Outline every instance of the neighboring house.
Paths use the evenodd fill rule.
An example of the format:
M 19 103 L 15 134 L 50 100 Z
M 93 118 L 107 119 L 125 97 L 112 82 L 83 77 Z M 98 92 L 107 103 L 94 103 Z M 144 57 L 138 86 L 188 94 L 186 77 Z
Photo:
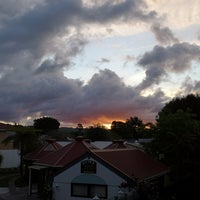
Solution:
M 33 163 L 53 152 L 55 152 L 62 148 L 62 145 L 58 144 L 55 139 L 46 139 L 46 141 L 40 147 L 29 153 L 24 156 L 23 160 L 25 165 L 25 169 L 24 174 L 25 172 L 25 177 L 27 177 L 29 172 L 29 167 L 33 165 Z M 41 176 L 41 174 L 36 172 L 41 169 L 35 166 L 31 168 L 34 169 L 35 169 L 32 173 L 33 180 L 37 180 L 38 176 Z M 43 174 L 42 175 L 43 177 Z
M 137 148 L 141 150 L 145 150 L 144 149 L 145 144 L 147 144 L 151 142 L 152 142 L 153 139 L 151 138 L 141 138 L 137 140 L 128 140 L 126 143 L 127 145 Z
M 32 173 L 35 169 L 40 173 L 42 178 L 39 182 L 43 181 L 43 184 L 48 182 L 52 185 L 53 199 L 57 200 L 61 200 L 65 199 L 70 200 L 78 200 L 83 199 L 88 200 L 97 195 L 100 199 L 113 199 L 118 195 L 119 191 L 129 195 L 130 192 L 134 192 L 139 183 L 140 183 L 162 177 L 168 172 L 168 168 L 158 161 L 153 159 L 137 148 L 131 148 L 120 141 L 117 148 L 116 141 L 109 148 L 103 149 L 99 149 L 88 141 L 78 137 L 75 141 L 63 147 L 56 151 L 50 153 L 38 160 L 33 165 L 29 167 L 30 171 L 29 188 L 29 194 L 31 195 L 32 181 L 31 183 Z
M 0 168 L 10 168 L 19 167 L 20 163 L 20 157 L 18 149 L 14 149 L 13 146 L 13 142 L 9 142 L 8 144 L 3 144 L 2 141 L 6 139 L 9 136 L 16 134 L 15 132 L 9 130 L 11 126 L 12 125 L 0 123 L 0 154 L 2 157 L 2 161 L 0 165 Z
M 132 146 L 124 142 L 124 140 L 114 140 L 113 142 L 104 148 L 105 149 L 123 149 L 126 148 L 124 149 L 129 148 L 134 148 Z
M 43 157 L 47 156 L 50 153 L 57 151 L 62 148 L 62 144 L 61 146 L 58 142 L 57 143 L 55 139 L 47 139 L 45 142 L 45 143 L 35 150 L 29 153 L 24 156 L 24 160 L 25 162 L 29 162 L 31 164 L 34 162 L 36 162 Z

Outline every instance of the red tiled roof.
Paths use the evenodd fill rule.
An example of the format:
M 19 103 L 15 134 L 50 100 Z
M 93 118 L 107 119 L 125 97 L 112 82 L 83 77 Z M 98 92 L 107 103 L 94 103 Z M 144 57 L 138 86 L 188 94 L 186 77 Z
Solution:
M 91 152 L 91 150 L 98 149 L 98 148 L 91 144 L 88 140 L 84 140 L 83 138 L 79 137 L 73 142 L 69 144 L 55 152 L 53 152 L 43 157 L 39 160 L 38 159 L 37 164 L 46 165 L 57 167 L 64 167 L 66 166 L 83 155 L 88 152 Z
M 52 139 L 48 139 L 45 143 L 45 144 L 40 147 L 32 152 L 27 154 L 27 155 L 24 156 L 25 161 L 26 160 L 29 160 L 36 161 L 43 157 L 48 155 L 48 154 L 56 151 L 62 148 L 62 146 L 56 142 L 56 141 Z
M 121 149 L 132 148 L 134 148 L 129 145 L 125 144 L 123 140 L 114 140 L 111 144 L 104 148 L 105 149 Z
M 153 159 L 142 151 L 137 149 L 115 149 L 113 150 L 98 150 L 94 151 L 94 155 L 95 154 L 100 158 L 116 169 L 132 179 L 136 179 L 140 181 L 158 176 L 167 172 L 169 170 L 168 169 L 165 165 L 158 161 Z
M 108 149 L 100 150 L 88 141 L 78 137 L 75 141 L 63 147 L 56 151 L 50 153 L 40 158 L 36 163 L 37 164 L 50 166 L 55 167 L 67 167 L 75 161 L 80 158 L 88 152 L 93 156 L 99 159 L 102 164 L 106 164 L 114 170 L 116 170 L 122 174 L 132 179 L 136 179 L 140 181 L 152 178 L 167 173 L 168 169 L 165 165 L 146 154 L 142 151 L 136 148 L 124 148 Z

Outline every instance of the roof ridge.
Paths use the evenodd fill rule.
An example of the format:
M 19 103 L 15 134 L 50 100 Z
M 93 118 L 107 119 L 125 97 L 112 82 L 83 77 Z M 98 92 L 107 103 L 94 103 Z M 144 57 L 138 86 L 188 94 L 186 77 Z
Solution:
M 41 153 L 46 147 L 48 144 L 47 143 L 43 145 L 44 146 L 39 147 L 33 151 L 29 153 L 26 155 L 24 156 L 26 157 L 30 155 L 35 155 L 33 154 L 37 155 Z
M 93 145 L 86 142 L 88 141 L 83 140 L 82 143 L 86 149 L 90 152 L 92 152 L 92 149 L 89 148 L 88 144 L 92 146 L 93 147 L 98 148 L 94 146 L 96 145 Z
M 110 162 L 100 156 L 101 155 L 96 154 L 96 153 L 94 150 L 92 153 L 104 162 L 106 163 L 118 171 L 123 174 L 127 177 L 133 180 L 134 178 L 135 177 L 130 177 L 130 175 L 129 175 L 114 165 Z
M 65 149 L 65 147 L 67 147 L 70 146 L 70 148 L 69 149 L 67 149 L 67 151 L 64 152 L 64 154 L 62 156 L 60 156 L 60 158 L 55 162 L 55 165 L 58 163 L 64 158 L 66 154 L 72 149 L 72 147 L 76 144 L 76 142 L 73 142 L 67 145 L 65 147 L 61 148 L 62 150 Z M 70 145 L 71 145 L 71 146 Z

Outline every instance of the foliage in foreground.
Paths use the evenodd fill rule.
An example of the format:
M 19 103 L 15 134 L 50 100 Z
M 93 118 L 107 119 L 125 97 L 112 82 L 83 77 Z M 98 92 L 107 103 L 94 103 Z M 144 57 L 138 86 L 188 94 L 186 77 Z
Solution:
M 177 199 L 181 199 L 186 197 L 190 198 L 192 194 L 199 194 L 197 187 L 200 177 L 200 120 L 199 116 L 200 110 L 200 100 L 199 96 L 189 95 L 186 97 L 180 98 L 173 100 L 167 104 L 158 114 L 156 131 L 154 139 L 151 143 L 146 146 L 148 152 L 159 158 L 169 166 L 171 170 L 171 180 L 173 184 L 173 190 L 176 195 Z M 195 104 L 195 109 L 194 110 L 194 105 Z

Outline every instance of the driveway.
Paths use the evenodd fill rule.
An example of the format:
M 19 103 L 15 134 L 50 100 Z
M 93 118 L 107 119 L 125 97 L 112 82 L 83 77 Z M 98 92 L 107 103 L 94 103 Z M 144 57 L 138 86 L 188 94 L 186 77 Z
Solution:
M 13 192 L 0 193 L 0 200 L 42 200 L 36 195 L 38 194 L 33 194 L 30 196 L 28 196 L 28 187 L 23 187 L 25 188 L 15 188 L 17 189 Z

